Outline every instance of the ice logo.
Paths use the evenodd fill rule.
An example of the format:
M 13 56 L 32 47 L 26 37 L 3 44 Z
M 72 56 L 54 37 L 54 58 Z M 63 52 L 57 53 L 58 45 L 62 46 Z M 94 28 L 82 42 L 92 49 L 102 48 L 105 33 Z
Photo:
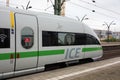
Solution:
M 0 38 L 2 43 L 3 43 L 7 36 L 8 35 L 2 34 L 0 34 Z

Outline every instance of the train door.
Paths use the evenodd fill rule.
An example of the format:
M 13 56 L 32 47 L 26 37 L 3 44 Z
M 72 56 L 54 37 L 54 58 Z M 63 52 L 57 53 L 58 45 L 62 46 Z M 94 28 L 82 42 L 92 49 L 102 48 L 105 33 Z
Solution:
M 33 68 L 37 67 L 38 49 L 38 41 L 37 34 L 38 36 L 37 32 L 38 28 L 37 30 L 38 26 L 37 28 L 37 18 L 34 16 L 29 15 L 21 14 L 16 13 L 15 15 L 16 19 L 16 66 L 15 70 L 20 70 Z
M 13 22 L 11 21 L 15 19 L 14 18 L 13 14 L 14 16 L 13 12 L 6 11 L 4 10 L 5 11 L 0 10 L 0 74 L 3 73 L 10 72 L 14 71 L 14 63 L 15 59 L 14 61 L 15 47 L 15 32 L 14 23 L 10 23 Z

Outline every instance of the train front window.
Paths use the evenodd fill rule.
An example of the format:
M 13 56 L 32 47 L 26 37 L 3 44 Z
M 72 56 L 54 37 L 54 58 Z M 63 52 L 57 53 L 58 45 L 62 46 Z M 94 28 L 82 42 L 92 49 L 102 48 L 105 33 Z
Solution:
M 2 28 L 0 28 L 0 48 L 10 48 L 10 29 Z
M 32 47 L 34 43 L 34 33 L 32 29 L 28 27 L 26 27 L 22 29 L 21 34 L 21 43 L 24 48 L 28 49 Z

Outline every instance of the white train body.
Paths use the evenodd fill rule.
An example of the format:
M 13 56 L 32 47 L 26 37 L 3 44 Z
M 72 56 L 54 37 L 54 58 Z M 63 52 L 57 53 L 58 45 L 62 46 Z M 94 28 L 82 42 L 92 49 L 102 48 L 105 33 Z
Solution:
M 39 71 L 43 71 L 45 67 L 45 65 L 50 64 L 69 61 L 82 59 L 87 58 L 95 59 L 99 59 L 103 54 L 102 48 L 99 42 L 99 40 L 94 31 L 87 26 L 75 20 L 72 20 L 68 18 L 56 16 L 48 14 L 39 13 L 23 10 L 15 9 L 0 7 L 0 79 L 29 73 Z

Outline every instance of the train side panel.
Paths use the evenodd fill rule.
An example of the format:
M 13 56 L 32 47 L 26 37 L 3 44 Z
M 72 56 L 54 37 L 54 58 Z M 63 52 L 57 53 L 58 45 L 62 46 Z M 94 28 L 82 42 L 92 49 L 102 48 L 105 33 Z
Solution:
M 4 10 L 0 10 L 0 74 L 3 73 L 2 75 L 4 75 L 4 73 L 11 72 L 15 71 L 14 70 L 14 68 L 15 58 L 14 60 L 15 54 L 15 27 L 13 22 L 12 22 L 14 17 L 13 16 L 14 14 L 12 12 Z
M 87 58 L 97 59 L 101 57 L 103 53 L 101 45 L 100 46 L 99 40 L 95 33 L 90 28 L 83 24 L 74 20 L 67 18 L 51 15 L 44 14 L 40 13 L 40 14 L 32 12 L 19 10 L 15 9 L 5 8 L 0 10 L 0 79 L 6 77 L 14 76 L 19 75 L 25 74 L 28 72 L 34 72 L 42 70 L 44 70 L 45 66 L 45 65 L 50 64 L 62 62 L 65 62 Z
M 16 62 L 15 69 L 16 71 L 21 70 L 33 68 L 36 68 L 37 67 L 38 53 L 39 53 L 38 50 L 38 29 L 37 18 L 35 16 L 31 15 L 24 14 L 18 13 L 15 14 L 16 22 Z
M 39 46 L 40 44 L 39 50 L 43 52 L 39 53 L 42 56 L 39 56 L 39 66 L 45 65 L 48 64 L 62 62 L 69 61 L 77 59 L 78 61 L 78 59 L 82 59 L 84 57 L 84 53 L 82 51 L 82 47 L 83 49 L 84 45 L 74 45 L 68 46 L 70 45 L 62 46 L 63 45 L 59 46 L 52 46 L 54 45 L 48 46 L 44 46 L 43 43 L 45 42 L 42 38 L 44 37 L 43 34 L 57 34 L 57 37 L 60 38 L 64 38 L 64 34 L 65 36 L 68 31 L 68 33 L 70 32 L 75 33 L 79 32 L 77 33 L 83 33 L 84 31 L 84 29 L 81 24 L 74 24 L 74 22 L 70 22 L 65 20 L 61 20 L 53 18 L 53 19 L 48 17 L 48 18 L 46 17 L 42 17 L 40 16 L 38 17 L 40 29 L 38 30 L 40 31 L 39 36 L 41 37 L 40 40 Z M 45 55 L 44 55 L 46 51 L 47 52 L 49 53 Z M 49 42 L 46 42 L 46 44 L 49 44 Z M 56 42 L 56 41 L 54 38 L 53 40 Z M 58 37 L 61 36 L 63 37 Z M 53 37 L 55 37 L 54 35 Z
M 102 57 L 103 53 L 102 47 L 100 43 L 100 41 L 98 37 L 92 29 L 88 27 L 89 26 L 83 25 L 86 26 L 85 29 L 85 33 L 88 34 L 87 37 L 86 41 L 87 45 L 85 45 L 85 47 L 83 51 L 85 55 L 84 58 L 90 58 L 94 60 L 100 59 Z

